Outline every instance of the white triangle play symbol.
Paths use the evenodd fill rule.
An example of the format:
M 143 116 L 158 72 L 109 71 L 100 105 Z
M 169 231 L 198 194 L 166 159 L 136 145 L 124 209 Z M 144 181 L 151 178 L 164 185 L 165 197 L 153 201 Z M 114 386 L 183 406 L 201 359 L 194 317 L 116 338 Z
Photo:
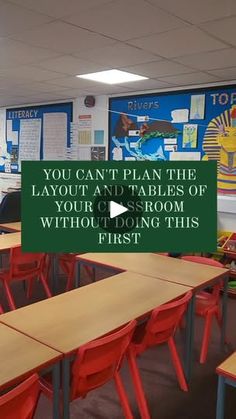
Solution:
M 128 211 L 128 209 L 122 205 L 119 204 L 113 201 L 110 201 L 110 207 L 109 205 L 110 214 L 110 218 L 113 218 Z

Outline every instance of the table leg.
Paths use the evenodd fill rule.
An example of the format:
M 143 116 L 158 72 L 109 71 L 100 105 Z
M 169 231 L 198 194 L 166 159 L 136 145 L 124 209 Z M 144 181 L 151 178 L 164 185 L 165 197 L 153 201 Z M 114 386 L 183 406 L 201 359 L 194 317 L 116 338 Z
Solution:
M 53 378 L 53 419 L 59 419 L 60 417 L 60 364 L 59 362 L 54 365 L 52 374 Z
M 80 287 L 80 283 L 81 269 L 81 263 L 80 261 L 76 261 L 75 272 L 75 288 L 76 288 Z
M 93 265 L 92 270 L 92 282 L 95 282 L 96 278 L 96 269 Z
M 194 333 L 194 329 L 195 301 L 195 295 L 193 295 L 188 305 L 187 314 L 186 336 L 186 352 L 185 371 L 186 379 L 188 383 L 190 382 L 192 370 L 193 358 Z
M 223 419 L 224 417 L 224 411 L 225 393 L 225 379 L 223 376 L 219 376 L 218 379 L 218 383 L 217 398 L 216 415 L 216 419 Z
M 222 321 L 221 340 L 221 345 L 222 349 L 224 349 L 226 340 L 226 334 L 227 316 L 227 306 L 228 288 L 228 278 L 227 276 L 224 280 L 224 287 L 222 301 Z
M 70 417 L 70 358 L 68 357 L 64 357 L 63 361 L 63 419 L 69 419 Z

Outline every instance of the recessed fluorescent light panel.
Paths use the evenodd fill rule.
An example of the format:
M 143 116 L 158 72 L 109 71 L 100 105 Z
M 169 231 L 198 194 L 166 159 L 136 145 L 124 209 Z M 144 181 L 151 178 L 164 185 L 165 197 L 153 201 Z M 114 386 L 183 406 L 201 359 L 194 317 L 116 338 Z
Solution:
M 81 78 L 108 84 L 119 84 L 127 82 L 131 82 L 148 79 L 147 77 L 142 76 L 123 71 L 113 69 L 111 70 L 103 71 L 99 72 L 81 75 L 80 75 L 75 76 Z

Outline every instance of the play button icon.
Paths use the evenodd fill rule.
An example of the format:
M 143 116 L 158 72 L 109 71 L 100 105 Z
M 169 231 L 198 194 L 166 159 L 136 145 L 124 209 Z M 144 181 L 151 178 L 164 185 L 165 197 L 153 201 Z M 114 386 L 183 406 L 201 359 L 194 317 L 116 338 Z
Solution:
M 128 208 L 124 207 L 123 205 L 119 204 L 114 201 L 110 201 L 110 206 L 109 204 L 110 210 L 110 218 L 113 218 L 118 216 L 128 211 Z
M 130 231 L 136 228 L 139 221 L 143 214 L 143 204 L 140 198 L 136 192 L 124 184 L 118 184 L 110 186 L 109 190 L 105 187 L 101 190 L 99 195 L 95 199 L 93 203 L 93 214 L 101 229 L 111 233 L 118 233 L 122 234 Z

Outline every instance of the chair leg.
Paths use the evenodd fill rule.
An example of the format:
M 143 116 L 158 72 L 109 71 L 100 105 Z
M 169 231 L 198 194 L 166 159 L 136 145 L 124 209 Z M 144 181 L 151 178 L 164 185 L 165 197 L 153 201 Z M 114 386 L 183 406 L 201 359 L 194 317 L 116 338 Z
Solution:
M 32 296 L 33 284 L 33 279 L 31 279 L 28 281 L 27 293 L 27 297 L 29 300 Z
M 217 308 L 217 310 L 215 314 L 217 322 L 218 325 L 221 330 L 222 326 L 222 316 L 219 308 Z
M 210 312 L 208 312 L 206 316 L 204 331 L 202 344 L 200 358 L 200 362 L 201 364 L 205 363 L 207 356 L 208 349 L 209 345 L 210 336 L 212 321 L 213 314 Z
M 186 392 L 188 391 L 188 385 L 187 385 L 183 369 L 177 350 L 173 337 L 170 337 L 169 341 L 168 339 L 168 344 L 170 351 L 172 360 L 179 384 L 181 389 Z
M 135 355 L 134 354 L 131 348 L 128 348 L 127 355 L 128 362 L 134 386 L 134 388 L 139 409 L 141 418 L 144 419 L 150 419 L 150 415 L 145 396 L 140 375 L 136 361 Z
M 66 291 L 68 291 L 72 289 L 74 277 L 75 271 L 75 266 L 73 266 L 68 276 L 66 287 Z
M 41 272 L 40 277 L 40 279 L 44 288 L 46 294 L 49 299 L 50 297 L 51 299 L 52 295 L 47 282 L 43 274 Z
M 116 372 L 114 376 L 114 378 L 117 390 L 120 400 L 124 415 L 126 419 L 133 419 L 133 415 L 130 407 L 126 392 L 125 391 L 121 378 L 119 372 Z
M 8 302 L 11 310 L 15 310 L 16 308 L 15 302 L 14 301 L 13 296 L 10 289 L 9 285 L 5 279 L 3 283 L 4 287 L 7 297 Z

